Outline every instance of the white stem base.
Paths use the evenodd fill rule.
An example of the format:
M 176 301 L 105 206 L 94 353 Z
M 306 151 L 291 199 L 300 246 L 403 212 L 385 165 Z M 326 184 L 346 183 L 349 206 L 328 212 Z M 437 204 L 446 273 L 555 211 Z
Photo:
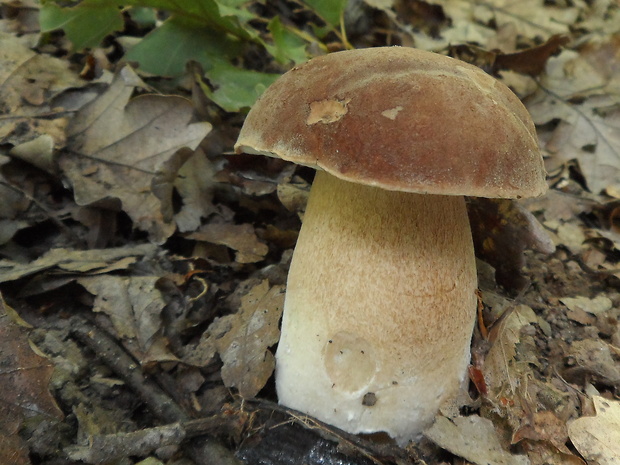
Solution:
M 308 414 L 352 433 L 386 432 L 403 444 L 417 436 L 431 421 L 442 403 L 454 397 L 462 384 L 469 359 L 469 347 L 475 318 L 477 281 L 471 234 L 463 197 L 424 195 L 389 191 L 342 181 L 324 172 L 317 172 L 289 273 L 281 337 L 277 353 L 276 383 L 280 403 Z

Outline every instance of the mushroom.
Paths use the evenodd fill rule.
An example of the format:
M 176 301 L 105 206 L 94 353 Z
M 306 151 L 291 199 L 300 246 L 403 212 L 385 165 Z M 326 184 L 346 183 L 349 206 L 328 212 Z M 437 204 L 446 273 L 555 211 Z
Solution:
M 545 173 L 533 122 L 519 99 L 504 85 L 476 67 L 448 57 L 411 48 L 383 47 L 334 53 L 314 59 L 287 72 L 265 91 L 247 116 L 235 147 L 236 152 L 277 157 L 317 169 L 288 276 L 281 336 L 276 355 L 276 385 L 279 402 L 351 433 L 386 432 L 401 444 L 415 438 L 431 423 L 441 404 L 455 398 L 465 379 L 477 306 L 475 258 L 464 196 L 516 198 L 542 195 L 546 191 Z

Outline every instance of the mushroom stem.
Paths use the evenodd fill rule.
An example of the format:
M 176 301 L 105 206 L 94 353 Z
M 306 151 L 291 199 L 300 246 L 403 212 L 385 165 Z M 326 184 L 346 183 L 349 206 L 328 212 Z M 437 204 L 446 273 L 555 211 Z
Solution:
M 424 195 L 393 191 L 351 183 L 319 170 L 312 187 L 303 223 L 289 272 L 281 337 L 277 353 L 276 383 L 280 403 L 353 433 L 384 431 L 403 444 L 417 436 L 432 420 L 441 404 L 455 396 L 463 382 L 470 355 L 469 348 L 475 318 L 477 281 L 472 239 L 463 196 Z

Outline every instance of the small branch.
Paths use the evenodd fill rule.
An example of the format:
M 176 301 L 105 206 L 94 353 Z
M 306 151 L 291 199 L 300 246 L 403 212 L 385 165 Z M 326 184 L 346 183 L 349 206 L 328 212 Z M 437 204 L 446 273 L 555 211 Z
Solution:
M 164 422 L 170 423 L 187 420 L 188 416 L 157 384 L 143 375 L 138 362 L 131 357 L 105 332 L 81 317 L 74 316 L 71 322 L 71 334 L 77 339 L 92 350 L 111 368 L 124 380 L 126 384 L 138 394 L 148 407 L 151 412 Z
M 72 446 L 65 449 L 68 459 L 80 461 L 90 464 L 96 464 L 107 463 L 116 458 L 131 456 L 145 457 L 163 446 L 179 446 L 184 440 L 201 435 L 215 435 L 226 432 L 232 435 L 238 435 L 243 426 L 243 417 L 240 411 L 233 415 L 224 413 L 201 419 L 175 423 L 159 427 L 148 428 L 133 432 L 104 435 L 98 435 L 91 437 L 87 446 Z

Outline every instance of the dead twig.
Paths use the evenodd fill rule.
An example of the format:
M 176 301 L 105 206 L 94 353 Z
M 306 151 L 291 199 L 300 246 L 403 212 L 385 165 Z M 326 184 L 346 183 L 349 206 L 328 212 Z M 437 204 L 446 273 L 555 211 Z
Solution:
M 130 356 L 113 340 L 111 336 L 82 317 L 74 316 L 71 322 L 71 334 L 77 339 L 96 353 L 115 373 L 121 377 L 130 388 L 136 392 L 145 403 L 153 414 L 163 421 L 170 423 L 189 420 L 187 414 L 154 382 L 143 375 L 139 363 Z
M 367 459 L 378 465 L 392 464 L 401 465 L 423 465 L 424 463 L 417 455 L 416 450 L 404 449 L 391 442 L 381 443 L 353 434 L 348 433 L 300 412 L 266 400 L 245 400 L 245 410 L 252 412 L 274 412 L 285 415 L 286 419 L 279 424 L 294 423 L 314 431 L 325 439 L 338 443 L 340 449 L 347 450 Z
M 175 423 L 163 426 L 143 429 L 138 431 L 125 433 L 102 435 L 97 435 L 90 438 L 88 446 L 72 446 L 65 449 L 68 458 L 72 460 L 81 461 L 88 464 L 97 464 L 109 462 L 113 459 L 129 456 L 146 456 L 160 448 L 168 446 L 179 446 L 184 440 L 203 435 L 216 435 L 226 431 L 231 435 L 237 435 L 243 426 L 243 416 L 240 411 L 231 415 L 230 411 L 210 417 Z

